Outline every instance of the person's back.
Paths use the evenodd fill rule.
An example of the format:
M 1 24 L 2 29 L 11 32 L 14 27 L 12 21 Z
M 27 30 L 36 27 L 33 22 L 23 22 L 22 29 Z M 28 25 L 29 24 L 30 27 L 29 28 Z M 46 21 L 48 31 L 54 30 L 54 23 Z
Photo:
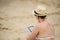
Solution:
M 44 21 L 40 23 L 37 23 L 37 27 L 39 27 L 38 39 L 45 39 L 43 40 L 47 39 L 45 40 L 50 40 L 54 39 L 54 27 L 52 23 L 45 21 Z

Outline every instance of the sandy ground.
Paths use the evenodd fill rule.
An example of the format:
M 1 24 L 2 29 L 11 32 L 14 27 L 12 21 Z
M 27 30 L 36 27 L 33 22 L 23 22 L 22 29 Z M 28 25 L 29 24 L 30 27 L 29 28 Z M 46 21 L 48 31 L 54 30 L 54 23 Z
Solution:
M 27 32 L 25 30 L 26 27 L 30 26 L 30 25 L 34 25 L 36 21 L 35 17 L 33 16 L 32 12 L 33 12 L 33 9 L 36 4 L 33 4 L 31 1 L 28 1 L 28 0 L 26 1 L 26 0 L 0 0 L 0 40 L 22 40 L 25 39 L 25 37 L 27 37 L 28 35 L 27 35 Z M 60 13 L 59 13 L 60 12 L 60 9 L 55 7 L 55 9 L 53 7 L 51 7 L 51 9 L 50 12 L 59 11 L 59 12 L 53 15 L 50 15 L 47 17 L 48 20 L 53 21 L 55 23 L 55 34 L 56 34 L 56 37 L 55 40 L 60 40 L 60 19 L 59 18 L 60 18 Z M 56 3 L 57 4 L 57 3 Z M 34 6 L 33 5 L 34 5 Z M 52 5 L 51 6 L 52 6 Z

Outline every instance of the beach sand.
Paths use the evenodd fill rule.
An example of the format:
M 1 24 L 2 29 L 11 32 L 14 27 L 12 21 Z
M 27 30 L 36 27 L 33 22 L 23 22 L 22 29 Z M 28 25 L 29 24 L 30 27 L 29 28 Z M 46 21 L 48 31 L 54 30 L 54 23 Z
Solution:
M 30 1 L 30 0 L 0 0 L 0 40 L 25 40 L 26 37 L 28 36 L 27 33 L 25 30 L 26 27 L 30 26 L 30 25 L 35 25 L 36 22 L 36 20 L 33 14 L 33 10 L 34 10 L 34 8 L 37 4 L 39 4 L 39 3 L 36 3 L 37 2 L 33 3 L 34 1 Z M 50 1 L 46 0 L 46 3 L 50 6 L 52 7 L 49 7 L 50 8 L 49 11 L 50 13 L 52 13 L 51 15 L 48 15 L 47 19 L 50 21 L 53 21 L 55 23 L 55 35 L 56 35 L 56 37 L 55 40 L 60 40 L 60 9 L 59 6 L 57 5 L 58 4 L 58 2 L 56 2 L 57 0 L 54 1 L 56 2 L 56 5 L 52 6 L 53 5 L 53 2 L 52 3 L 50 3 Z M 42 3 L 44 3 L 43 1 Z M 47 3 L 50 3 L 50 4 Z M 55 13 L 55 14 L 52 14 Z M 51 4 L 51 5 L 50 5 Z

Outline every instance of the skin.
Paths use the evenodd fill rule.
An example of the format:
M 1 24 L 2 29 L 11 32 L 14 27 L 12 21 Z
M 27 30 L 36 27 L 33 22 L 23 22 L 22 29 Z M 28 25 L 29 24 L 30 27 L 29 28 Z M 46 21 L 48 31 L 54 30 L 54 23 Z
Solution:
M 48 24 L 45 20 L 46 19 L 41 19 L 40 17 L 36 16 L 36 18 L 38 22 L 35 26 L 35 27 L 32 32 L 31 35 L 26 39 L 29 40 L 36 40 L 35 37 L 36 39 L 36 35 L 39 35 L 37 36 L 41 38 L 42 36 L 42 38 L 54 35 L 54 25 L 51 23 Z M 51 38 L 52 39 L 47 39 L 50 40 L 55 40 Z

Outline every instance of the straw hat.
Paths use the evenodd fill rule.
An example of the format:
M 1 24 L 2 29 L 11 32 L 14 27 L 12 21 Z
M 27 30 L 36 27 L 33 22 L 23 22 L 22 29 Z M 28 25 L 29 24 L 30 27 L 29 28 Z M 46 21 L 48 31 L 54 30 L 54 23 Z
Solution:
M 47 14 L 47 10 L 45 6 L 44 5 L 41 5 L 37 6 L 37 7 L 34 11 L 34 15 L 37 16 L 46 16 Z

